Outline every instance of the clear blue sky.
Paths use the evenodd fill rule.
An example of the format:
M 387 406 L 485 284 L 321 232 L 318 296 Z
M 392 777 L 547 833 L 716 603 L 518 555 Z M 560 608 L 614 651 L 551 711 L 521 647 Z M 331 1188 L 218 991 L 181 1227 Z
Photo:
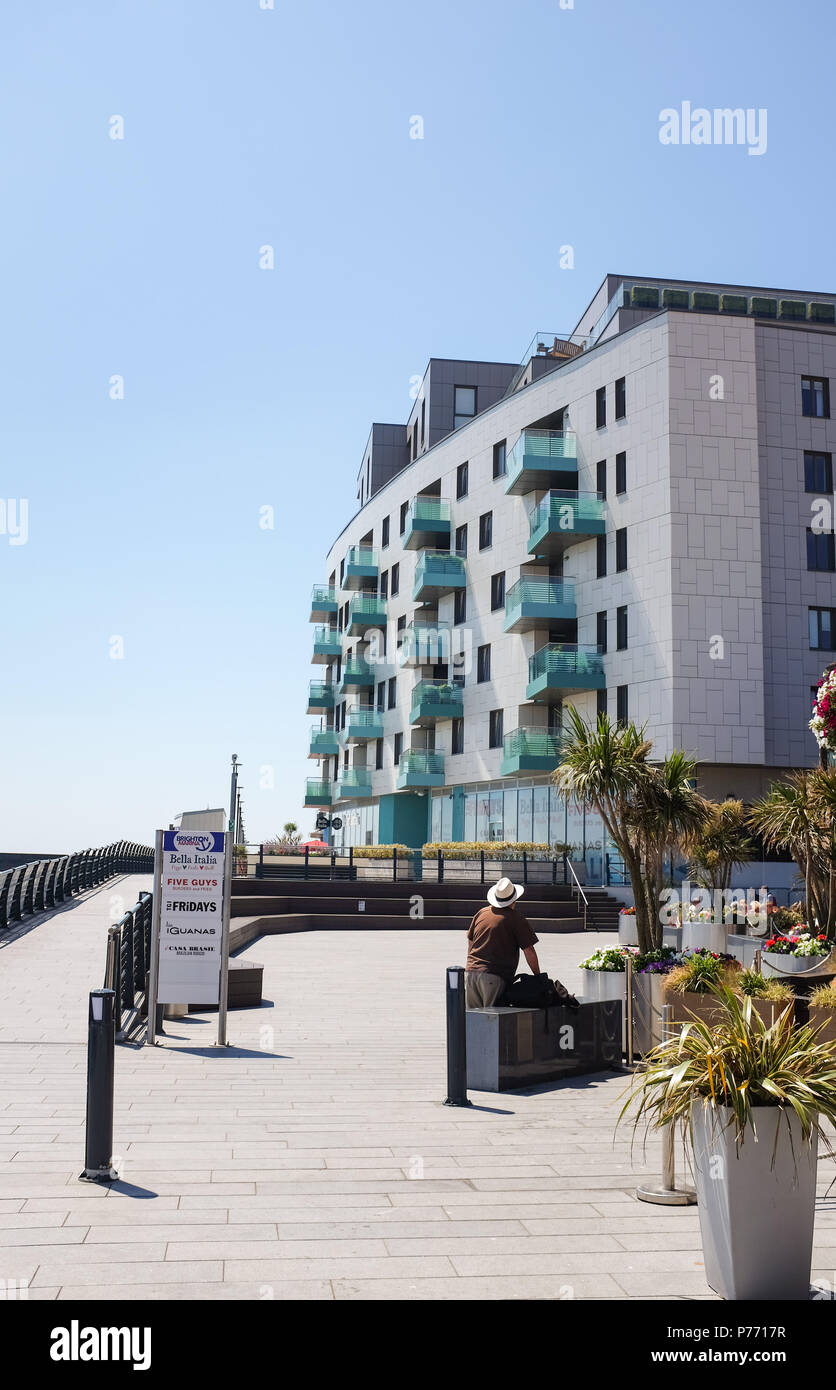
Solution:
M 330 544 L 354 509 L 354 480 L 371 421 L 406 419 L 410 381 L 432 355 L 517 359 L 536 330 L 569 330 L 607 270 L 834 291 L 831 59 L 836 21 L 828 0 L 673 3 L 668 0 L 579 0 L 567 11 L 555 0 L 362 0 L 261 6 L 257 0 L 6 0 L 0 20 L 3 214 L 0 498 L 29 499 L 29 541 L 16 547 L 0 534 L 1 850 L 58 851 L 130 836 L 144 840 L 181 809 L 226 802 L 230 752 L 241 756 L 248 836 L 260 840 L 292 817 L 308 832 L 314 813 L 303 811 L 311 640 L 307 604 Z M 768 152 L 759 158 L 738 147 L 662 147 L 658 138 L 660 109 L 691 105 L 768 109 Z M 258 269 L 259 246 L 275 246 L 276 270 Z M 258 529 L 259 507 L 276 507 L 275 530 Z M 275 767 L 275 790 L 259 790 L 259 769 Z M 575 270 L 558 268 L 562 244 L 574 246 Z M 409 139 L 409 117 L 423 116 L 424 140 Z M 125 400 L 108 398 L 113 375 L 124 376 Z M 124 140 L 109 138 L 111 116 L 124 117 Z M 110 659 L 110 637 L 124 638 L 124 659 Z

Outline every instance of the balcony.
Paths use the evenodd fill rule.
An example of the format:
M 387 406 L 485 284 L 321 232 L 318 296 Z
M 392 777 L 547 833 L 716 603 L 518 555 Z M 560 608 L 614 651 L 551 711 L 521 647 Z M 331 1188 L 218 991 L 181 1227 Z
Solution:
M 365 742 L 384 737 L 383 718 L 383 712 L 373 707 L 361 707 L 348 710 L 345 732 L 345 737 L 348 742 Z
M 367 586 L 370 581 L 377 581 L 379 577 L 378 552 L 370 546 L 350 546 L 346 557 L 344 574 L 342 584 L 343 590 L 356 590 Z
M 559 486 L 571 486 L 573 480 L 577 482 L 577 442 L 574 432 L 537 429 L 528 429 L 523 431 L 507 458 L 507 480 L 505 490 L 507 494 L 521 495 L 536 490 L 550 489 L 555 483 Z
M 561 737 L 559 733 L 542 728 L 518 728 L 505 736 L 503 743 L 503 753 L 500 772 L 503 776 L 524 772 L 549 772 L 555 769 L 560 759 L 560 749 Z
M 356 635 L 361 634 L 372 628 L 384 629 L 387 621 L 386 602 L 382 597 L 375 593 L 358 593 L 354 598 L 350 600 L 347 630 L 348 635 Z
M 422 749 L 408 749 L 403 751 L 399 760 L 397 784 L 398 789 L 441 787 L 445 784 L 444 754 L 438 751 Z
M 419 621 L 408 624 L 400 635 L 401 643 L 397 657 L 399 664 L 403 667 L 415 667 L 426 665 L 449 664 L 453 658 L 453 636 L 449 624 L 430 621 Z M 459 633 L 455 633 L 458 651 Z
M 413 501 L 408 510 L 402 544 L 405 549 L 414 550 L 429 546 L 439 548 L 450 541 L 451 533 L 451 515 L 449 502 L 438 498 L 426 496 L 418 496 Z
M 544 577 L 521 578 L 506 592 L 504 632 L 522 633 L 563 620 L 574 620 L 576 616 L 574 581 L 566 579 L 550 580 Z
M 551 490 L 531 513 L 528 552 L 540 559 L 555 559 L 571 546 L 591 537 L 605 534 L 605 502 L 598 492 L 579 492 Z
M 340 657 L 342 652 L 342 637 L 336 627 L 321 626 L 314 629 L 314 643 L 312 660 L 314 664 L 328 664 Z
M 335 588 L 327 585 L 315 585 L 312 592 L 310 620 L 318 622 L 328 622 L 332 616 L 336 616 L 338 609 L 338 602 Z
M 329 682 L 311 681 L 309 685 L 309 693 L 306 713 L 313 714 L 333 710 L 335 705 L 335 685 Z
M 325 758 L 340 754 L 340 745 L 337 733 L 334 729 L 315 729 L 311 732 L 308 757 L 313 758 Z
M 539 649 L 529 660 L 529 677 L 526 693 L 526 699 L 554 703 L 565 695 L 581 691 L 591 691 L 605 688 L 605 680 L 601 650 L 598 646 L 563 643 L 551 643 Z
M 466 587 L 466 570 L 464 557 L 453 552 L 437 550 L 426 550 L 421 553 L 416 565 L 413 589 L 413 600 L 428 603 L 446 594 Z
M 332 802 L 333 783 L 323 779 L 307 779 L 305 799 L 304 803 L 306 807 L 311 806 L 315 807 L 330 806 Z
M 437 720 L 460 718 L 463 713 L 463 693 L 460 687 L 449 682 L 438 680 L 422 680 L 413 688 L 410 719 L 410 723 L 419 725 L 434 724 Z
M 375 671 L 363 657 L 352 656 L 347 658 L 343 666 L 342 677 L 337 691 L 340 695 L 355 691 L 373 689 L 375 682 Z
M 372 793 L 371 774 L 371 769 L 364 767 L 342 769 L 336 792 L 336 800 L 350 800 L 361 798 L 371 797 Z

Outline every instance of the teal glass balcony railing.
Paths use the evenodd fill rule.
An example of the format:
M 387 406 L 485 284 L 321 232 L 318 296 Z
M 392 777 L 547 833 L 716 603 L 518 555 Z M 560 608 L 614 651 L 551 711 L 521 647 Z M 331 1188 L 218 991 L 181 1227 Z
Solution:
M 451 514 L 449 501 L 427 496 L 417 496 L 408 509 L 402 543 L 405 549 L 413 550 L 428 546 L 439 547 L 451 537 Z
M 401 790 L 412 788 L 442 787 L 445 781 L 444 754 L 440 751 L 421 749 L 407 749 L 402 752 L 398 765 L 397 787 Z
M 338 613 L 338 602 L 335 587 L 327 585 L 315 585 L 312 590 L 310 621 L 325 622 Z
M 344 590 L 358 589 L 363 587 L 373 580 L 377 580 L 379 575 L 378 554 L 377 550 L 371 547 L 357 545 L 349 548 L 346 558 L 342 586 Z
M 605 501 L 598 492 L 575 492 L 552 489 L 531 512 L 528 551 L 539 558 L 553 558 L 571 546 L 594 536 L 606 534 Z
M 342 637 L 336 627 L 319 626 L 314 629 L 313 662 L 317 664 L 326 664 L 333 661 L 341 655 L 342 649 Z
M 562 643 L 550 643 L 541 648 L 530 657 L 526 698 L 534 700 L 554 701 L 566 693 L 595 690 L 605 688 L 602 651 L 599 646 Z
M 350 635 L 362 633 L 371 628 L 384 628 L 387 620 L 386 601 L 376 593 L 359 593 L 349 601 L 349 609 L 347 631 Z
M 536 429 L 528 429 L 523 431 L 507 458 L 507 470 L 506 493 L 518 495 L 550 487 L 554 484 L 569 486 L 577 479 L 577 441 L 574 432 Z
M 312 758 L 323 758 L 338 755 L 340 751 L 339 737 L 334 729 L 315 729 L 311 732 L 308 756 Z
M 449 623 L 425 622 L 418 620 L 408 624 L 400 635 L 400 644 L 397 656 L 398 661 L 401 666 L 437 665 L 441 663 L 450 664 L 454 655 L 453 642 L 456 638 L 456 651 L 460 650 L 460 638 L 458 632 L 450 628 Z
M 350 691 L 372 688 L 375 684 L 376 672 L 363 657 L 351 656 L 344 662 L 341 681 L 338 687 L 338 693 L 343 694 Z
M 337 788 L 337 798 L 341 800 L 370 797 L 372 793 L 371 770 L 363 767 L 345 769 L 341 772 Z
M 443 595 L 466 587 L 466 569 L 464 556 L 449 551 L 437 550 L 424 550 L 417 559 L 413 588 L 413 600 L 426 602 Z
M 362 707 L 348 710 L 346 718 L 345 736 L 348 742 L 364 742 L 384 737 L 383 713 L 372 707 Z
M 520 578 L 506 593 L 504 632 L 523 632 L 564 620 L 576 619 L 575 589 L 574 582 L 569 579 L 551 580 L 545 577 Z
M 304 806 L 328 806 L 332 805 L 333 785 L 330 781 L 322 779 L 307 779 Z
M 335 686 L 332 682 L 310 681 L 309 688 L 307 713 L 312 714 L 332 710 L 335 704 Z
M 460 687 L 450 682 L 439 680 L 422 680 L 414 688 L 412 694 L 410 721 L 414 724 L 429 724 L 441 719 L 461 718 L 463 711 L 463 693 Z
M 561 738 L 560 733 L 542 728 L 518 728 L 505 736 L 503 743 L 503 753 L 501 765 L 501 775 L 505 776 L 520 772 L 551 771 L 556 768 L 560 760 Z

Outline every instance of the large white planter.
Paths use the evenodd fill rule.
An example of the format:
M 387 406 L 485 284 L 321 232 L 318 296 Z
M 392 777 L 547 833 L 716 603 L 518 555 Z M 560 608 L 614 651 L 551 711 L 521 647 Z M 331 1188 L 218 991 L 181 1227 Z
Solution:
M 620 945 L 638 945 L 637 920 L 635 914 L 628 914 L 620 913 L 618 924 L 618 939 Z
M 778 952 L 768 952 L 764 951 L 761 958 L 763 975 L 777 978 L 805 973 L 812 975 L 831 973 L 833 968 L 829 961 L 829 956 L 818 956 L 798 957 Z M 827 970 L 823 968 L 827 962 Z
M 817 1152 L 815 1135 L 809 1144 L 802 1143 L 800 1122 L 793 1112 L 787 1116 L 776 1107 L 760 1107 L 755 1110 L 755 1128 L 747 1131 L 743 1144 L 736 1150 L 733 1129 L 727 1127 L 732 1112 L 697 1101 L 692 1108 L 694 1168 L 706 1277 L 711 1288 L 726 1300 L 806 1300 L 809 1296 L 812 1255 Z
M 626 971 L 605 971 L 580 968 L 581 982 L 580 994 L 584 1002 L 600 1002 L 617 1000 L 622 1003 L 622 1051 L 626 1050 Z
M 725 926 L 721 923 L 701 922 L 685 922 L 682 926 L 682 950 L 706 949 L 719 954 L 727 953 L 727 934 Z

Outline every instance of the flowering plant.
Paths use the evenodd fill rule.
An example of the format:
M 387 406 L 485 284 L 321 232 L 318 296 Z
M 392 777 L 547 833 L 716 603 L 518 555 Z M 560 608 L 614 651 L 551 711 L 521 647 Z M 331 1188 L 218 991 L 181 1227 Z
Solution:
M 636 910 L 634 906 L 625 906 L 620 909 L 620 915 L 635 915 Z
M 832 667 L 824 674 L 818 683 L 816 698 L 813 707 L 813 716 L 809 723 L 809 727 L 813 733 L 820 748 L 836 751 L 836 667 Z
M 807 930 L 805 924 L 799 924 L 800 931 L 786 935 L 776 935 L 765 941 L 762 949 L 767 952 L 798 957 L 823 956 L 829 953 L 825 935 L 821 934 L 814 936 Z
M 626 968 L 625 959 L 627 955 L 637 955 L 636 949 L 616 947 L 599 949 L 586 959 L 581 962 L 579 968 L 596 971 L 617 972 L 624 973 Z
M 633 968 L 636 973 L 645 974 L 667 974 L 681 962 L 681 955 L 672 947 L 665 946 L 643 953 L 639 953 L 634 957 Z

